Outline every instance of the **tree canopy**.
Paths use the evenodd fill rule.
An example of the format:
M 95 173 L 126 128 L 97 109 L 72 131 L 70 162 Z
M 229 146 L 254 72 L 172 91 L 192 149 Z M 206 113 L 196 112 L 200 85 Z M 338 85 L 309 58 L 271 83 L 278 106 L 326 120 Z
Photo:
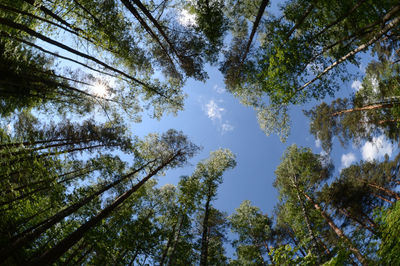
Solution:
M 366 158 L 337 167 L 330 156 L 338 145 L 358 147 L 383 139 L 392 145 L 400 143 L 400 4 L 393 0 L 310 0 L 289 0 L 278 4 L 268 0 L 94 0 L 24 0 L 18 1 L 2 0 L 0 7 L 0 264 L 9 265 L 367 265 L 399 265 L 400 168 L 398 148 L 379 158 Z M 252 107 L 262 130 L 268 135 L 274 132 L 284 141 L 290 136 L 291 114 L 294 107 L 305 107 L 304 114 L 309 118 L 309 132 L 324 149 L 319 155 L 311 147 L 287 146 L 272 177 L 278 196 L 273 212 L 267 213 L 246 199 L 230 214 L 218 207 L 217 200 L 224 181 L 242 158 L 229 149 L 219 148 L 197 163 L 192 171 L 180 176 L 175 184 L 158 185 L 158 178 L 169 178 L 176 169 L 189 166 L 201 149 L 182 132 L 175 129 L 141 135 L 135 132 L 144 115 L 160 120 L 183 110 L 189 81 L 205 82 L 217 69 L 221 72 L 227 92 L 245 105 Z M 251 182 L 251 169 L 245 169 L 250 173 L 242 177 Z M 345 93 L 352 80 L 354 91 Z M 218 117 L 219 108 L 207 115 Z M 366 71 L 353 71 L 364 66 Z M 235 140 L 246 146 L 246 141 Z

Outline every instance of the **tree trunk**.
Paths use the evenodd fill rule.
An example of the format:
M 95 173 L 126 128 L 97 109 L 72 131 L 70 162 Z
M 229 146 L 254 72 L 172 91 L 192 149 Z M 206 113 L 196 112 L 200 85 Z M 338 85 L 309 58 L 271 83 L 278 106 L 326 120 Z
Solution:
M 49 54 L 55 57 L 69 61 L 80 65 L 86 68 L 96 72 L 100 74 L 106 75 L 112 77 L 117 78 L 117 76 L 94 68 L 89 66 L 89 65 L 83 63 L 68 57 L 63 56 L 45 49 L 33 43 L 17 37 L 16 36 L 12 36 L 5 32 L 1 31 L 0 32 L 0 36 L 5 37 L 16 40 L 27 45 L 35 48 L 47 54 Z M 123 80 L 127 81 L 127 80 L 123 78 Z
M 287 41 L 296 29 L 304 22 L 307 17 L 312 11 L 314 8 L 314 4 L 312 3 L 307 9 L 304 13 L 303 15 L 291 29 L 287 34 L 284 39 L 286 41 Z
M 72 265 L 70 264 L 73 258 L 77 255 L 80 250 L 84 249 L 89 245 L 87 244 L 83 241 L 82 242 L 74 251 L 63 264 L 64 265 L 69 266 L 67 265 Z
M 133 257 L 132 258 L 129 264 L 129 266 L 132 266 L 136 258 L 139 253 L 139 251 L 137 248 L 136 250 Z
M 148 9 L 138 0 L 131 0 L 134 4 L 138 6 L 139 8 L 149 20 L 150 20 L 160 33 L 168 44 L 173 52 L 174 52 L 179 59 L 181 59 L 181 56 L 175 48 L 174 44 L 172 43 L 167 35 L 161 26 L 158 22 L 152 15 Z M 122 0 L 125 1 L 127 0 Z
M 359 0 L 361 1 L 357 2 L 355 6 L 354 6 L 343 15 L 338 18 L 338 19 L 324 27 L 321 31 L 316 34 L 313 38 L 317 38 L 322 34 L 327 31 L 327 30 L 333 26 L 337 25 L 339 23 L 354 12 L 357 8 L 363 4 L 366 0 Z
M 265 243 L 264 245 L 267 251 L 268 257 L 270 261 L 271 265 L 275 265 L 274 261 L 273 263 L 273 258 L 271 254 L 270 255 L 270 250 L 268 246 L 268 243 Z
M 325 75 L 331 70 L 351 57 L 362 51 L 366 49 L 377 41 L 385 34 L 395 27 L 400 21 L 400 17 L 395 17 L 391 22 L 386 25 L 383 29 L 379 31 L 367 42 L 359 46 L 345 55 L 329 66 L 327 67 L 315 77 L 300 87 L 296 89 L 294 93 L 291 97 L 292 97 Z M 392 11 L 396 11 L 396 13 L 400 6 L 396 6 L 391 12 L 390 14 L 393 15 Z
M 373 183 L 368 182 L 367 185 L 371 187 L 379 190 L 383 192 L 387 195 L 391 197 L 396 199 L 396 201 L 400 199 L 400 196 L 395 192 L 391 190 L 386 188 Z
M 296 194 L 301 207 L 302 211 L 306 224 L 309 236 L 311 239 L 313 244 L 312 244 L 314 252 L 318 259 L 319 264 L 320 262 L 319 251 L 318 247 L 318 243 L 316 238 L 312 230 L 310 219 L 308 215 L 304 201 L 301 197 L 299 188 L 297 182 L 295 175 L 294 177 L 292 176 L 291 180 L 296 190 Z
M 121 0 L 121 1 L 123 4 L 132 14 L 139 22 L 143 27 L 159 45 L 163 51 L 166 56 L 167 56 L 168 60 L 170 63 L 174 68 L 175 70 L 175 66 L 171 57 L 168 51 L 162 43 L 161 41 L 151 28 L 149 26 L 146 22 L 140 15 L 138 11 L 136 9 L 130 2 L 129 0 Z
M 53 18 L 57 21 L 66 26 L 77 31 L 79 31 L 83 32 L 83 30 L 72 25 L 50 10 L 45 7 L 46 6 L 40 5 L 39 8 L 42 11 L 47 15 Z M 32 5 L 33 6 L 35 6 L 35 0 L 23 0 L 26 2 Z
M 394 106 L 394 103 L 384 103 L 380 104 L 374 104 L 361 107 L 348 109 L 339 111 L 331 114 L 331 116 L 336 116 L 356 111 L 374 110 L 377 109 L 390 108 Z
M 182 229 L 184 217 L 183 218 L 183 213 L 182 215 L 179 223 L 178 230 L 175 236 L 172 248 L 171 249 L 171 253 L 169 257 L 168 264 L 168 266 L 174 266 L 175 264 L 175 254 L 176 246 L 179 241 L 180 235 Z
M 74 54 L 94 62 L 112 71 L 122 75 L 140 85 L 147 89 L 148 89 L 161 96 L 167 98 L 164 94 L 153 88 L 147 84 L 131 76 L 126 73 L 115 68 L 89 55 L 85 54 L 66 45 L 54 40 L 47 37 L 29 28 L 24 25 L 14 22 L 6 18 L 0 18 L 0 24 L 22 31 L 43 41 L 49 43 Z
M 369 226 L 364 222 L 359 219 L 355 216 L 350 213 L 345 209 L 340 208 L 339 211 L 341 213 L 349 219 L 354 221 L 362 228 L 369 231 L 375 235 L 377 235 L 377 233 L 374 229 Z
M 173 224 L 173 229 L 169 236 L 166 247 L 165 248 L 162 255 L 160 262 L 160 266 L 163 266 L 169 250 L 170 248 L 170 246 L 173 240 L 174 235 L 176 230 L 177 222 L 175 222 L 174 226 Z
M 372 193 L 373 195 L 386 202 L 392 205 L 395 203 L 391 201 L 392 200 L 387 199 L 384 197 L 380 195 L 373 192 Z
M 44 252 L 38 257 L 31 261 L 30 265 L 37 265 L 50 264 L 56 262 L 58 258 L 64 254 L 70 248 L 74 245 L 91 229 L 95 226 L 101 221 L 108 216 L 119 206 L 135 192 L 153 176 L 157 174 L 161 170 L 167 166 L 174 161 L 177 156 L 181 154 L 179 150 L 177 153 L 168 160 L 152 171 L 144 178 L 137 184 L 117 198 L 108 206 L 106 207 L 96 215 L 82 225 L 72 233 L 66 237 L 52 248 Z
M 99 190 L 95 193 L 57 213 L 51 217 L 42 222 L 37 225 L 30 228 L 26 230 L 17 236 L 9 243 L 8 247 L 4 248 L 0 250 L 0 264 L 13 253 L 13 251 L 22 247 L 26 244 L 33 240 L 37 238 L 43 233 L 50 228 L 68 216 L 75 212 L 80 208 L 88 203 L 96 197 L 106 191 L 114 187 L 123 181 L 131 177 L 143 169 L 153 161 L 150 161 L 142 167 L 123 177 L 106 186 Z
M 311 203 L 314 207 L 321 215 L 331 228 L 336 234 L 339 238 L 343 239 L 345 243 L 349 246 L 350 251 L 355 255 L 361 264 L 367 266 L 368 264 L 366 260 L 358 249 L 344 233 L 334 222 L 330 216 L 324 211 L 322 209 L 319 204 L 314 201 L 308 194 L 302 191 L 302 193 Z
M 269 4 L 269 0 L 263 0 L 260 5 L 256 18 L 253 24 L 251 33 L 250 34 L 249 39 L 246 46 L 245 51 L 239 65 L 239 72 L 241 67 L 241 66 L 246 59 L 252 42 L 258 27 L 262 17 L 268 4 Z
M 208 229 L 209 211 L 211 198 L 209 193 L 207 197 L 206 203 L 205 206 L 205 210 L 202 227 L 202 231 L 201 248 L 200 262 L 200 266 L 207 266 L 208 264 Z

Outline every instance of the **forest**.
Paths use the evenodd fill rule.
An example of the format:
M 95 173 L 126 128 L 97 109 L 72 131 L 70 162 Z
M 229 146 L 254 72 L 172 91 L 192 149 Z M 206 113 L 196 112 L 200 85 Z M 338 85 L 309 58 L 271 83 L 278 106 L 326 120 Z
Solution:
M 54 0 L 0 0 L 0 265 L 352 265 L 400 265 L 400 182 L 400 3 L 394 0 Z M 185 111 L 191 90 L 190 82 L 206 83 L 215 72 L 222 76 L 225 93 L 242 105 L 250 109 L 265 139 L 278 136 L 279 145 L 286 145 L 283 154 L 270 151 L 278 161 L 269 185 L 275 189 L 274 208 L 268 213 L 248 199 L 242 200 L 231 214 L 217 207 L 225 177 L 240 166 L 242 156 L 224 146 L 207 152 L 208 156 L 198 159 L 203 147 L 182 131 L 174 128 L 161 132 L 154 128 L 141 126 L 144 120 L 162 121 Z M 335 163 L 333 150 L 349 147 L 358 149 L 366 143 L 376 143 L 384 140 L 395 148 L 378 158 L 353 160 L 341 167 Z M 295 131 L 297 115 L 303 115 L 308 134 L 322 148 L 320 153 L 310 146 L 286 142 Z M 183 166 L 186 172 L 179 176 L 175 185 L 167 182 Z M 362 75 L 358 81 L 354 69 L 362 69 Z M 354 80 L 354 89 L 349 94 L 346 88 Z M 139 134 L 132 128 L 140 128 L 147 134 Z M 228 124 L 223 124 L 225 130 L 234 129 Z M 252 181 L 249 168 L 249 175 L 241 177 Z M 192 126 L 200 121 L 193 117 Z M 215 107 L 214 111 L 222 112 L 223 108 Z

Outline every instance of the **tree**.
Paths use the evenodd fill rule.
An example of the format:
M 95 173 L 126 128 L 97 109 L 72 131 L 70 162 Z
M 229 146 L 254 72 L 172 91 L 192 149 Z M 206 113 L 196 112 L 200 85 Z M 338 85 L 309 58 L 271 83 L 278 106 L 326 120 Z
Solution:
M 310 126 L 310 132 L 317 138 L 321 140 L 322 146 L 328 153 L 331 149 L 333 136 L 337 136 L 343 146 L 350 142 L 358 145 L 364 140 L 370 140 L 375 136 L 383 134 L 389 139 L 393 141 L 397 141 L 399 137 L 398 133 L 399 107 L 399 86 L 398 81 L 399 65 L 385 57 L 381 57 L 380 61 L 373 61 L 367 66 L 366 73 L 360 88 L 352 98 L 336 99 L 330 105 L 323 103 L 306 112 L 311 121 Z
M 380 224 L 381 242 L 379 247 L 378 254 L 380 257 L 382 263 L 391 264 L 395 264 L 399 262 L 399 257 L 394 251 L 398 249 L 399 245 L 400 245 L 399 240 L 396 235 L 399 231 L 399 218 L 398 220 L 399 214 L 399 201 L 395 205 L 382 212 L 378 220 L 381 222 Z
M 202 184 L 201 189 L 202 198 L 204 201 L 204 212 L 202 224 L 201 250 L 200 259 L 200 265 L 208 265 L 208 258 L 209 234 L 209 221 L 210 217 L 211 201 L 215 199 L 217 192 L 218 185 L 222 183 L 222 175 L 227 169 L 232 168 L 236 165 L 234 158 L 234 156 L 231 151 L 221 149 L 211 153 L 209 158 L 206 160 L 197 164 L 196 168 L 193 174 L 194 177 L 200 179 Z
M 329 165 L 323 166 L 321 157 L 313 154 L 310 150 L 304 149 L 299 149 L 294 145 L 289 147 L 276 171 L 276 180 L 274 184 L 279 190 L 281 195 L 290 200 L 296 199 L 302 211 L 314 246 L 315 254 L 319 254 L 317 247 L 318 243 L 314 235 L 312 236 L 312 228 L 311 221 L 306 208 L 306 204 L 316 212 L 330 228 L 333 233 L 337 235 L 362 264 L 366 265 L 367 261 L 353 242 L 346 236 L 344 232 L 335 222 L 331 216 L 315 198 L 316 190 L 321 182 L 330 177 L 330 173 L 333 167 Z
M 183 164 L 195 153 L 198 148 L 187 140 L 187 138 L 180 133 L 173 130 L 171 130 L 161 136 L 154 135 L 146 142 L 142 143 L 141 151 L 144 158 L 153 155 L 157 155 L 155 162 L 158 163 L 149 168 L 148 174 L 136 184 L 116 198 L 112 203 L 107 206 L 73 232 L 50 249 L 44 252 L 32 261 L 33 264 L 40 264 L 43 262 L 55 261 L 70 248 L 78 242 L 89 230 L 93 228 L 101 221 L 110 215 L 118 207 L 123 203 L 144 184 L 152 177 L 162 170 L 164 170 L 170 167 L 175 167 Z M 150 151 L 149 149 L 150 144 L 152 148 Z
M 229 218 L 231 230 L 239 235 L 239 238 L 232 243 L 234 247 L 236 247 L 237 260 L 239 264 L 246 265 L 250 264 L 265 265 L 264 257 L 266 253 L 269 257 L 270 264 L 274 264 L 270 254 L 270 245 L 272 241 L 272 220 L 266 215 L 262 214 L 259 208 L 252 206 L 250 201 L 247 200 L 242 202 L 240 206 L 236 210 Z
M 340 81 L 349 78 L 345 70 L 345 63 L 358 64 L 357 54 L 377 44 L 384 38 L 394 40 L 397 35 L 397 26 L 400 21 L 396 15 L 400 7 L 395 2 L 373 3 L 369 6 L 362 1 L 313 2 L 296 0 L 285 3 L 282 7 L 282 16 L 277 18 L 270 15 L 263 24 L 264 34 L 257 45 L 255 50 L 245 66 L 241 67 L 240 76 L 232 76 L 236 71 L 229 71 L 231 66 L 241 65 L 239 57 L 231 56 L 243 47 L 243 35 L 232 40 L 236 48 L 225 54 L 226 60 L 221 69 L 224 74 L 229 90 L 245 104 L 254 107 L 259 114 L 262 126 L 266 133 L 281 132 L 284 140 L 289 129 L 289 121 L 287 117 L 287 108 L 291 105 L 301 104 L 314 99 L 319 100 L 328 95 L 332 96 L 339 87 Z M 248 26 L 244 23 L 241 32 L 246 32 Z M 332 12 L 332 4 L 341 8 Z M 266 95 L 269 99 L 269 103 L 265 103 Z M 370 12 L 372 6 L 375 12 Z
M 224 247 L 224 242 L 227 242 L 226 236 L 228 225 L 229 227 L 226 213 L 224 213 L 212 207 L 211 207 L 209 211 L 209 217 L 207 223 L 207 229 L 208 227 L 207 236 L 207 265 L 228 265 Z M 204 221 L 204 217 L 201 217 L 206 213 L 198 213 L 201 215 L 197 218 L 201 221 L 200 224 L 203 225 Z M 201 226 L 201 232 L 203 232 L 204 228 L 205 227 Z

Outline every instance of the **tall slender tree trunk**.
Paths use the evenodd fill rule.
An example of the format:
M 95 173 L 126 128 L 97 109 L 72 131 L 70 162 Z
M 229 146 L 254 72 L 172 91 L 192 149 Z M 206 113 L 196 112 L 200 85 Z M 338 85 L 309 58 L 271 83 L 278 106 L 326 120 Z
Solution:
M 138 256 L 139 252 L 139 249 L 136 249 L 134 255 L 131 260 L 129 264 L 129 266 L 132 266 L 134 262 L 135 261 L 137 256 Z
M 392 205 L 395 203 L 390 200 L 376 193 L 372 192 L 373 195 L 382 200 Z
M 211 199 L 210 194 L 209 192 L 208 194 L 205 206 L 205 210 L 202 227 L 202 231 L 201 248 L 200 262 L 200 266 L 207 266 L 208 264 L 208 224 L 210 207 L 210 203 Z
M 268 244 L 269 243 L 264 243 L 265 249 L 266 247 L 268 257 L 270 261 L 271 266 L 272 265 L 275 265 L 274 261 L 273 263 L 273 258 L 271 254 L 270 255 L 270 250 Z
M 56 262 L 58 258 L 64 254 L 70 248 L 74 245 L 90 230 L 94 227 L 101 221 L 108 216 L 127 199 L 135 192 L 152 177 L 175 160 L 176 157 L 182 153 L 179 150 L 176 154 L 152 171 L 144 178 L 137 184 L 114 200 L 110 205 L 106 207 L 96 215 L 82 225 L 72 233 L 65 238 L 50 249 L 44 252 L 38 257 L 32 260 L 29 264 L 32 265 L 42 265 L 46 263 L 49 264 Z
M 260 22 L 263 14 L 264 14 L 266 8 L 269 3 L 269 0 L 262 0 L 262 1 L 258 10 L 258 12 L 255 20 L 253 24 L 251 33 L 250 34 L 249 39 L 246 46 L 244 53 L 241 59 L 239 67 L 239 72 L 241 67 L 241 66 L 246 59 L 248 54 L 253 40 Z
M 400 17 L 395 17 L 392 21 L 387 24 L 384 28 L 376 33 L 370 40 L 351 51 L 326 68 L 316 76 L 312 79 L 300 87 L 297 88 L 292 96 L 292 97 L 325 75 L 331 70 L 351 57 L 362 51 L 366 49 L 377 41 L 385 34 L 398 25 L 400 21 Z M 400 7 L 400 6 L 396 6 L 396 7 L 392 9 L 393 10 L 388 13 L 392 12 L 391 15 L 392 15 L 396 12 L 397 12 Z
M 358 111 L 362 111 L 379 109 L 390 108 L 394 106 L 394 103 L 380 103 L 382 104 L 377 103 L 377 104 L 368 105 L 361 107 L 348 109 L 339 111 L 331 114 L 331 116 L 338 116 L 347 113 Z
M 80 208 L 88 203 L 96 197 L 106 191 L 114 187 L 119 184 L 123 181 L 131 177 L 143 169 L 153 161 L 151 161 L 142 166 L 142 167 L 123 177 L 104 187 L 93 194 L 76 203 L 57 213 L 51 217 L 42 222 L 37 225 L 30 228 L 26 230 L 17 236 L 10 242 L 8 246 L 0 250 L 0 263 L 1 263 L 12 254 L 14 250 L 18 249 L 37 238 L 43 233 L 50 228 L 68 216 L 75 212 Z
M 171 50 L 175 53 L 178 58 L 181 58 L 181 56 L 177 50 L 176 50 L 174 45 L 167 35 L 164 30 L 158 22 L 152 15 L 148 9 L 138 0 L 131 0 L 134 4 L 138 6 L 139 8 L 143 13 L 153 24 L 157 29 L 159 32 L 163 37 L 170 47 Z
M 162 256 L 160 262 L 160 266 L 163 266 L 167 257 L 168 252 L 172 243 L 173 239 L 177 226 L 178 221 L 174 223 L 172 232 L 170 234 L 168 239 L 167 244 L 162 254 Z
M 371 186 L 369 187 L 377 189 L 383 192 L 387 195 L 391 197 L 396 199 L 397 200 L 395 201 L 400 200 L 400 196 L 396 192 L 386 188 L 370 182 L 366 181 L 368 186 Z
M 68 57 L 63 56 L 45 49 L 33 43 L 15 36 L 12 36 L 6 32 L 2 31 L 0 31 L 0 36 L 5 37 L 16 40 L 29 46 L 30 46 L 47 54 L 49 54 L 55 57 L 69 61 L 80 65 L 95 72 L 112 77 L 117 78 L 117 76 L 113 74 L 102 71 L 94 68 L 88 65 L 81 62 Z M 126 79 L 122 78 L 123 80 L 127 81 Z
M 166 56 L 167 56 L 168 60 L 170 63 L 174 68 L 175 70 L 175 66 L 171 57 L 168 51 L 157 35 L 154 32 L 142 17 L 136 9 L 130 2 L 130 0 L 120 0 L 123 4 L 132 14 L 139 22 L 143 27 L 158 44 L 161 48 Z
M 64 265 L 69 266 L 67 265 L 72 265 L 70 264 L 73 259 L 78 253 L 80 251 L 83 249 L 84 249 L 89 245 L 83 241 L 82 242 L 79 246 L 78 244 L 78 246 L 74 251 L 63 264 Z
M 313 244 L 312 244 L 314 252 L 317 257 L 319 262 L 320 262 L 319 252 L 317 239 L 316 238 L 312 229 L 310 220 L 304 201 L 301 196 L 299 187 L 298 186 L 297 180 L 296 176 L 292 176 L 291 179 L 293 185 L 296 191 L 296 194 L 301 207 L 302 213 L 304 217 L 306 224 L 308 232 L 308 234 L 311 239 Z
M 147 89 L 148 89 L 163 97 L 167 97 L 164 94 L 154 88 L 143 82 L 131 76 L 126 73 L 115 68 L 101 61 L 96 58 L 81 52 L 59 42 L 49 38 L 21 24 L 13 22 L 13 21 L 6 18 L 0 18 L 0 24 L 22 31 L 43 41 L 49 43 L 58 47 L 64 50 L 72 53 L 81 57 L 89 60 L 123 76 L 131 80 Z
M 339 211 L 341 213 L 351 220 L 355 221 L 360 227 L 369 231 L 375 235 L 377 235 L 377 232 L 372 228 L 364 222 L 355 216 L 350 213 L 346 210 L 342 208 L 340 208 Z
M 302 193 L 311 203 L 314 207 L 321 215 L 335 233 L 339 238 L 343 239 L 345 243 L 349 246 L 350 251 L 355 255 L 361 264 L 367 266 L 368 264 L 366 260 L 359 250 L 352 242 L 344 233 L 334 222 L 330 216 L 323 210 L 322 209 L 319 204 L 314 201 L 308 194 L 303 191 L 302 192 Z
M 168 262 L 168 266 L 174 266 L 175 264 L 175 256 L 176 246 L 179 241 L 180 236 L 183 224 L 184 217 L 182 213 L 180 220 L 177 233 L 176 234 L 174 237 L 173 246 L 171 247 L 171 251 Z
M 357 2 L 356 5 L 355 5 L 343 15 L 341 16 L 337 19 L 323 28 L 323 29 L 314 36 L 313 37 L 313 38 L 317 38 L 322 34 L 324 33 L 329 29 L 334 26 L 338 24 L 351 14 L 363 4 L 366 0 L 361 0 Z
M 303 15 L 290 30 L 287 34 L 284 39 L 285 41 L 286 42 L 297 28 L 301 25 L 312 11 L 315 8 L 314 3 L 311 3 L 307 9 L 304 13 Z

